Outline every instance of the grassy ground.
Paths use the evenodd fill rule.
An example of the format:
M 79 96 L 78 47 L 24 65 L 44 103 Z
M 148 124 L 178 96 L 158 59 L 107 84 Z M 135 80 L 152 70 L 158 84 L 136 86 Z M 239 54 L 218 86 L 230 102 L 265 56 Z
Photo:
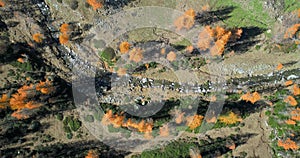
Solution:
M 245 4 L 232 0 L 223 0 L 221 1 L 217 1 L 216 6 L 217 8 L 224 7 L 228 6 L 227 7 L 231 6 L 236 7 L 233 11 L 233 12 L 229 14 L 230 18 L 229 18 L 224 21 L 227 25 L 229 27 L 247 27 L 254 26 L 265 29 L 272 28 L 273 24 L 276 21 L 270 17 L 266 11 L 264 11 L 262 0 L 257 0 L 249 1 L 249 3 Z

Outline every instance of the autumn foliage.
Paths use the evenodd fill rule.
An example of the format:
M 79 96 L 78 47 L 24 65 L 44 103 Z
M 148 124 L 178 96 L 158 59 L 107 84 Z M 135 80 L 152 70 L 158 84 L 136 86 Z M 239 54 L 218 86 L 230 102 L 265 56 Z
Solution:
M 165 137 L 169 136 L 169 130 L 168 125 L 165 125 L 159 128 L 159 132 L 160 136 Z
M 102 7 L 104 5 L 100 2 L 97 1 L 99 0 L 87 0 L 87 3 L 92 6 L 94 10 L 96 10 Z
M 293 106 L 296 106 L 298 104 L 296 100 L 293 96 L 288 96 L 284 99 L 284 103 L 285 102 Z
M 163 56 L 166 52 L 165 49 L 166 48 L 162 48 L 160 52 Z
M 61 25 L 60 30 L 61 34 L 59 36 L 59 42 L 62 44 L 67 44 L 69 40 L 69 36 L 70 30 L 69 24 L 64 23 L 64 24 Z
M 117 72 L 118 76 L 124 76 L 127 72 L 125 71 L 128 71 L 124 68 L 119 68 Z
M 16 93 L 12 94 L 10 99 L 6 94 L 1 96 L 2 97 L 0 101 L 2 103 L 8 103 L 6 104 L 0 104 L 0 107 L 3 108 L 7 107 L 7 106 L 14 111 L 11 116 L 15 117 L 18 119 L 25 119 L 29 117 L 29 115 L 27 115 L 25 111 L 34 109 L 38 108 L 43 105 L 43 104 L 36 101 L 30 100 L 35 97 L 37 92 L 41 92 L 43 94 L 48 94 L 52 91 L 54 90 L 51 82 L 47 80 L 46 81 L 35 84 L 37 85 L 32 84 L 28 85 L 25 85 L 18 89 Z
M 291 112 L 292 117 L 290 118 L 295 121 L 300 121 L 300 108 L 298 108 L 294 110 Z
M 285 123 L 291 125 L 295 125 L 296 123 L 294 120 L 290 119 L 288 120 L 286 120 Z
M 187 29 L 189 29 L 194 25 L 195 21 L 196 12 L 192 9 L 190 9 L 186 11 L 183 15 L 179 17 L 174 21 L 174 25 L 176 26 L 177 30 L 180 30 L 184 28 Z
M 52 86 L 51 87 L 52 83 L 48 80 L 44 81 L 40 81 L 36 86 L 36 90 L 39 91 L 44 94 L 48 94 L 50 93 L 54 90 Z
M 202 124 L 202 121 L 204 117 L 201 115 L 199 115 L 195 114 L 197 115 L 187 117 L 186 120 L 187 118 L 187 126 L 192 130 L 193 130 L 198 127 Z
M 3 94 L 1 98 L 0 99 L 0 108 L 2 109 L 6 108 L 6 104 L 8 103 L 8 100 L 9 102 L 7 94 Z
M 189 149 L 189 156 L 192 158 L 202 158 L 202 157 L 198 149 L 192 147 L 192 148 Z
M 206 118 L 206 122 L 209 123 L 216 123 L 217 122 L 217 118 L 214 116 L 210 118 Z
M 60 30 L 61 33 L 66 34 L 70 31 L 69 28 L 69 24 L 65 23 L 61 25 Z
M 234 124 L 238 122 L 242 121 L 242 119 L 238 117 L 235 113 L 231 112 L 230 111 L 229 115 L 225 116 L 220 116 L 219 118 L 220 122 L 227 124 Z
M 210 48 L 211 43 L 213 40 L 213 36 L 212 29 L 208 26 L 206 26 L 204 30 L 200 32 L 199 36 L 198 37 L 198 47 L 200 50 L 205 51 Z
M 283 67 L 283 66 L 280 62 L 277 66 L 277 69 L 278 71 L 282 69 Z
M 181 124 L 184 120 L 184 115 L 185 113 L 184 112 L 180 112 L 178 109 L 176 112 L 175 110 L 175 120 L 176 124 Z
M 280 140 L 278 140 L 278 143 L 277 143 L 279 147 L 282 147 L 286 150 L 290 150 L 288 149 L 294 150 L 298 150 L 299 146 L 293 141 L 289 138 L 288 139 L 284 141 Z
M 253 104 L 259 100 L 261 99 L 261 98 L 258 92 L 255 92 L 251 94 L 252 93 L 248 92 L 240 97 L 242 98 L 241 99 L 245 101 L 250 102 Z
M 128 52 L 131 45 L 127 42 L 122 42 L 119 47 L 121 53 L 124 54 Z
M 114 115 L 112 111 L 113 110 L 109 110 L 106 114 L 105 113 L 102 119 L 102 123 L 107 125 L 110 124 L 114 126 L 116 128 L 121 127 L 124 119 L 125 118 L 124 116 L 120 116 L 116 114 Z
M 186 51 L 189 53 L 192 53 L 194 49 L 195 48 L 191 45 L 186 47 Z
M 102 123 L 106 125 L 114 125 L 112 126 L 116 128 L 125 127 L 131 129 L 135 129 L 140 132 L 145 134 L 146 137 L 148 133 L 149 134 L 152 133 L 153 124 L 154 123 L 150 121 L 148 122 L 144 121 L 146 120 L 142 120 L 139 122 L 135 122 L 130 119 L 129 118 L 126 122 L 125 120 L 125 116 L 116 114 L 113 114 L 112 110 L 110 110 L 105 114 L 104 115 L 102 119 Z
M 298 85 L 296 84 L 294 84 L 293 87 L 293 95 L 298 96 L 296 95 L 300 95 L 300 89 Z
M 137 63 L 141 61 L 143 57 L 143 50 L 140 48 L 133 48 L 129 53 L 129 59 L 132 61 L 137 62 Z
M 99 158 L 98 154 L 93 150 L 89 150 L 86 156 L 84 157 L 87 158 Z
M 65 44 L 68 43 L 69 39 L 69 36 L 66 34 L 61 34 L 59 37 L 59 41 L 61 44 Z
M 5 3 L 4 2 L 0 0 L 0 7 L 4 7 L 5 5 Z
M 293 81 L 291 80 L 289 80 L 285 82 L 285 86 L 289 86 L 293 84 Z
M 288 28 L 284 35 L 284 38 L 286 39 L 290 38 L 294 38 L 293 37 L 299 29 L 300 28 L 300 24 L 294 24 L 292 27 Z
M 172 51 L 168 53 L 167 56 L 167 60 L 171 61 L 171 62 L 176 60 L 176 54 Z
M 219 56 L 223 55 L 225 48 L 225 47 L 229 41 L 234 41 L 240 38 L 242 34 L 242 29 L 238 29 L 230 31 L 231 30 L 227 30 L 219 26 L 216 26 L 213 30 L 210 26 L 206 26 L 199 34 L 198 38 L 198 42 L 197 44 L 199 49 L 205 51 L 211 47 L 210 52 L 212 56 Z M 215 42 L 213 46 L 210 45 L 214 42 Z
M 26 61 L 22 58 L 18 58 L 17 61 L 21 63 L 24 63 Z
M 43 39 L 43 35 L 39 33 L 34 33 L 36 34 L 32 34 L 34 35 L 32 36 L 34 41 L 37 43 L 41 43 Z

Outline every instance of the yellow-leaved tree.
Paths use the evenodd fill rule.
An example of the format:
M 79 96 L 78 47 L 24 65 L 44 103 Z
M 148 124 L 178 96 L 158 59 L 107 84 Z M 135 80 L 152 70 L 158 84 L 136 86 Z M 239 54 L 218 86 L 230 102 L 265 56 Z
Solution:
M 228 125 L 229 124 L 234 124 L 243 120 L 239 117 L 238 116 L 238 115 L 232 112 L 231 111 L 228 115 L 222 116 L 221 116 L 218 118 L 220 122 L 224 123 Z

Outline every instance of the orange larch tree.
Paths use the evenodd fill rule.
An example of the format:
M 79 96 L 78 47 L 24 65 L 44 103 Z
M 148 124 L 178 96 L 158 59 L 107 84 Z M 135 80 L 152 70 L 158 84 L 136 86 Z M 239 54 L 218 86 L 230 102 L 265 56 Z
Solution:
M 186 51 L 189 53 L 192 53 L 194 49 L 195 48 L 191 45 L 186 47 Z
M 185 14 L 179 17 L 174 21 L 174 25 L 175 25 L 177 30 L 181 30 L 183 28 L 189 29 L 194 26 L 196 13 L 193 9 L 190 9 L 188 10 L 184 13 Z
M 21 63 L 24 63 L 26 61 L 22 58 L 18 58 L 17 61 Z
M 300 108 L 298 108 L 294 110 L 291 112 L 292 117 L 290 118 L 295 121 L 300 121 Z
M 117 72 L 118 76 L 123 76 L 127 73 L 127 69 L 123 68 L 119 68 Z
M 139 121 L 141 122 L 135 122 L 130 119 L 129 118 L 126 122 L 125 120 L 125 116 L 123 115 L 113 114 L 112 110 L 110 110 L 106 113 L 105 113 L 102 119 L 102 124 L 107 125 L 112 125 L 116 128 L 124 127 L 129 128 L 133 128 L 142 133 L 145 133 L 146 135 L 152 133 L 153 123 L 154 122 L 147 122 L 144 120 Z
M 289 86 L 293 84 L 293 81 L 291 80 L 289 80 L 285 82 L 285 86 Z
M 226 124 L 236 124 L 234 123 L 238 122 L 242 121 L 242 119 L 238 117 L 235 113 L 231 112 L 230 111 L 229 115 L 225 116 L 221 116 L 217 119 L 221 120 L 219 121 Z
M 298 104 L 296 100 L 293 96 L 288 96 L 284 99 L 284 103 L 285 102 L 293 106 L 296 106 Z
M 87 0 L 87 3 L 92 6 L 94 10 L 96 10 L 102 7 L 104 5 L 102 3 L 97 0 Z
M 213 29 L 209 26 L 205 26 L 205 28 L 200 33 L 198 37 L 198 47 L 200 50 L 204 50 L 204 51 L 210 48 L 210 44 L 213 42 L 215 42 L 215 44 L 211 47 L 210 51 L 212 56 L 219 56 L 223 55 L 224 51 L 225 51 L 225 47 L 230 40 L 233 41 L 234 41 L 240 38 L 242 34 L 242 29 L 237 29 L 232 31 L 228 30 L 225 29 L 219 26 L 215 26 L 217 27 Z
M 290 119 L 288 120 L 286 120 L 285 123 L 289 125 L 295 125 L 296 123 L 294 120 Z
M 160 52 L 163 56 L 166 52 L 165 48 L 162 48 Z
M 217 121 L 217 120 L 216 116 L 212 116 L 211 118 L 206 118 L 206 122 L 209 123 L 216 123 Z
M 168 53 L 167 56 L 167 60 L 171 61 L 171 62 L 176 60 L 176 54 L 172 51 Z
M 131 44 L 127 42 L 121 42 L 121 43 L 119 47 L 121 53 L 124 54 L 128 52 L 130 48 Z
M 4 99 L 2 95 L 3 100 L 5 99 L 9 104 L 10 109 L 14 110 L 14 111 L 11 116 L 15 117 L 18 119 L 24 119 L 29 118 L 29 116 L 26 112 L 26 111 L 34 109 L 36 109 L 42 106 L 43 104 L 32 100 L 30 99 L 36 97 L 39 91 L 43 94 L 49 94 L 54 88 L 51 82 L 47 80 L 45 82 L 39 81 L 41 82 L 35 85 L 34 84 L 26 85 L 25 85 L 18 89 L 16 93 L 12 94 L 10 99 L 6 96 L 5 95 Z
M 175 120 L 176 124 L 180 124 L 184 121 L 184 117 L 185 113 L 183 112 L 178 111 L 180 110 L 176 110 L 175 113 Z
M 192 146 L 189 150 L 189 154 L 190 158 L 202 158 L 202 157 L 199 150 L 193 147 Z
M 259 100 L 261 99 L 260 94 L 257 92 L 252 93 L 252 94 L 249 92 L 247 92 L 247 93 L 241 96 L 241 99 L 248 102 L 249 101 L 253 104 Z
M 278 71 L 282 69 L 283 68 L 283 64 L 279 63 L 278 62 L 277 69 Z
M 54 89 L 53 84 L 52 86 L 52 82 L 47 79 L 46 81 L 40 81 L 36 86 L 36 90 L 39 91 L 44 94 L 48 94 L 52 92 Z
M 32 36 L 34 41 L 37 43 L 41 43 L 43 40 L 43 35 L 40 33 L 34 33 L 36 34 L 32 34 L 34 35 Z
M 294 150 L 298 150 L 299 148 L 299 146 L 293 141 L 289 138 L 288 139 L 284 141 L 280 140 L 278 140 L 278 143 L 277 143 L 279 147 L 282 147 L 286 150 L 290 150 L 288 149 Z
M 165 137 L 169 136 L 169 129 L 168 125 L 163 125 L 163 126 L 159 128 L 159 132 L 160 136 Z
M 299 84 L 294 84 L 293 87 L 293 95 L 298 96 L 296 95 L 300 95 L 300 89 L 298 85 Z
M 99 158 L 98 154 L 93 150 L 89 150 L 86 156 L 84 157 L 87 158 Z
M 11 115 L 13 117 L 17 118 L 19 120 L 24 119 L 28 119 L 29 117 L 29 115 L 28 115 L 21 110 L 16 110 L 18 111 L 14 111 Z
M 143 57 L 143 50 L 140 48 L 133 48 L 129 53 L 129 58 L 132 62 L 133 61 L 137 63 L 141 61 Z
M 214 33 L 212 29 L 208 26 L 206 26 L 199 34 L 198 38 L 198 42 L 197 44 L 199 49 L 203 51 L 205 51 L 210 48 L 211 42 L 213 41 L 213 37 L 212 39 Z
M 201 115 L 195 114 L 197 115 L 190 116 L 186 118 L 187 122 L 187 126 L 192 130 L 193 130 L 198 127 L 202 124 L 202 121 L 204 117 Z
M 70 29 L 69 31 L 70 27 L 69 24 L 65 23 L 61 25 L 60 28 L 60 32 L 64 34 L 65 34 L 69 33 Z
M 9 102 L 9 100 L 7 94 L 3 94 L 1 98 L 0 99 L 0 108 L 2 109 L 6 108 Z
M 61 34 L 59 36 L 59 42 L 62 44 L 67 44 L 69 40 L 70 28 L 69 24 L 65 23 L 61 25 L 60 30 Z
M 293 38 L 293 37 L 299 29 L 300 28 L 300 24 L 294 24 L 292 27 L 288 28 L 286 32 L 285 33 L 284 37 L 285 39 L 289 38 Z
M 66 34 L 61 34 L 59 37 L 59 42 L 62 44 L 67 44 L 69 40 L 69 36 Z
M 5 5 L 5 3 L 1 0 L 0 1 L 0 7 L 4 7 Z

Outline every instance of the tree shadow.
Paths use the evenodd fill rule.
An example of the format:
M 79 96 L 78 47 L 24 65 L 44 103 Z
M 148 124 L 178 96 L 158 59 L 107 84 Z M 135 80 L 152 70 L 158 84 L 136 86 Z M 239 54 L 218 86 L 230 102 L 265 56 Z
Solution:
M 236 41 L 229 41 L 228 45 L 227 43 L 227 48 L 229 51 L 233 51 L 237 53 L 242 53 L 246 52 L 252 47 L 261 41 L 261 40 L 255 38 L 258 36 L 262 34 L 262 33 L 267 30 L 265 29 L 253 26 L 249 27 L 243 27 L 241 28 L 243 32 L 242 33 L 241 38 Z
M 39 131 L 41 131 L 41 132 L 50 127 L 50 124 L 48 123 L 44 123 L 42 124 L 38 121 L 34 119 L 21 120 L 11 119 L 4 122 L 2 122 L 0 126 L 2 130 L 0 132 L 0 143 L 3 144 L 7 144 L 9 145 L 22 143 L 28 141 L 26 137 L 23 137 L 29 135 L 30 135 Z
M 225 7 L 218 10 L 212 11 L 205 11 L 197 14 L 195 19 L 196 23 L 198 23 L 202 25 L 210 25 L 217 22 L 225 20 L 231 17 L 228 15 L 237 7 L 229 6 L 227 7 Z
M 8 27 L 4 21 L 3 22 L 0 16 L 0 32 L 7 31 L 8 29 Z
M 254 104 L 253 104 L 249 102 L 243 101 L 239 101 L 237 102 L 225 102 L 222 113 L 227 113 L 228 111 L 232 111 L 236 113 L 238 113 L 242 116 L 247 116 L 253 113 L 261 111 L 264 108 L 268 106 L 267 104 L 262 101 L 257 102 Z
M 118 151 L 114 149 L 99 141 L 81 141 L 77 142 L 64 144 L 66 143 L 59 143 L 49 146 L 43 146 L 33 152 L 36 152 L 40 154 L 38 155 L 42 155 L 46 157 L 77 157 L 79 156 L 84 157 L 86 154 L 88 150 L 93 149 L 97 151 L 98 149 L 99 151 L 99 156 L 102 157 L 124 157 L 129 152 L 122 151 Z
M 244 144 L 247 143 L 247 142 L 250 138 L 255 136 L 255 134 L 252 134 L 248 133 L 246 134 L 242 134 L 232 135 L 228 137 L 224 138 L 221 138 L 219 137 L 215 139 L 213 139 L 209 137 L 209 140 L 207 141 L 202 141 L 201 145 L 198 146 L 200 152 L 203 157 L 217 157 L 218 155 L 222 155 L 227 153 L 231 151 L 232 150 L 228 148 L 233 144 L 235 144 L 236 147 Z
M 97 152 L 98 153 L 100 157 L 110 158 L 111 157 L 121 158 L 130 153 L 127 153 L 129 152 L 116 150 L 99 141 L 89 140 L 91 141 L 81 141 L 70 143 L 58 143 L 50 145 L 41 145 L 36 147 L 32 150 L 28 147 L 15 147 L 9 148 L 2 150 L 0 150 L 0 154 L 5 156 L 8 157 L 19 157 L 17 156 L 26 157 L 32 157 L 38 154 L 40 158 L 41 157 L 85 157 L 89 150 L 93 150 Z M 15 151 L 20 151 L 18 152 Z

